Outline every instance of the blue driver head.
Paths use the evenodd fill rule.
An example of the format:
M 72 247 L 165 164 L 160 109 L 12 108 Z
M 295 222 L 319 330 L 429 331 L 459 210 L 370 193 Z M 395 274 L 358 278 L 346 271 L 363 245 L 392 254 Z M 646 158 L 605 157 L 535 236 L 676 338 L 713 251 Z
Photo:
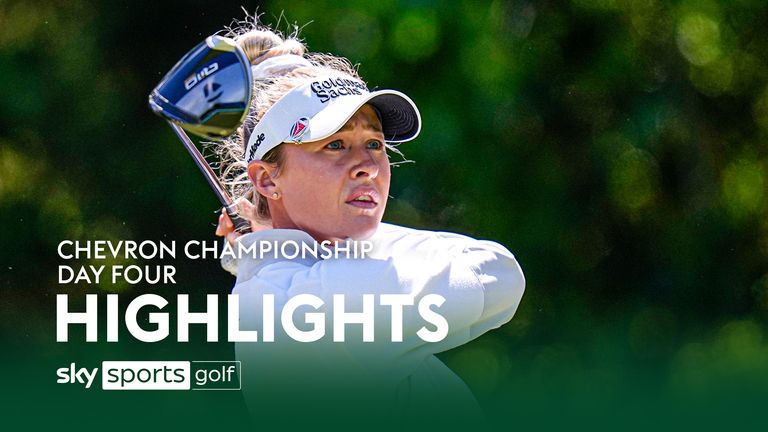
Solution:
M 211 139 L 226 137 L 236 131 L 243 121 L 248 111 L 252 95 L 252 74 L 250 64 L 244 52 L 232 39 L 213 35 L 209 37 L 203 42 L 188 52 L 165 76 L 149 96 L 149 104 L 154 112 L 194 134 Z

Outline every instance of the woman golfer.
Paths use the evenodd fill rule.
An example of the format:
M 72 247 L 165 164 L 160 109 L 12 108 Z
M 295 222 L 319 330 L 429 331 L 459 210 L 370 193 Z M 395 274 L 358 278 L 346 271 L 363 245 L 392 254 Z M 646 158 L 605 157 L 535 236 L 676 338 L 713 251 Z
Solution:
M 310 246 L 320 242 L 345 251 L 353 241 L 368 242 L 371 251 L 365 256 L 306 257 L 268 256 L 241 258 L 231 270 L 238 277 L 232 293 L 240 295 L 240 330 L 257 332 L 263 339 L 236 343 L 236 356 L 242 363 L 242 390 L 254 417 L 270 415 L 285 420 L 307 412 L 309 422 L 322 418 L 326 423 L 353 417 L 370 419 L 418 418 L 426 422 L 468 418 L 477 414 L 477 405 L 465 384 L 434 355 L 466 343 L 512 319 L 526 286 L 523 274 L 512 253 L 499 244 L 450 233 L 419 230 L 381 223 L 389 193 L 391 175 L 388 151 L 397 151 L 391 144 L 414 140 L 422 127 L 418 109 L 408 96 L 393 90 L 370 91 L 347 59 L 324 54 L 307 53 L 303 44 L 259 25 L 231 33 L 252 63 L 254 96 L 247 121 L 219 149 L 229 164 L 228 174 L 241 169 L 241 181 L 225 176 L 240 200 L 240 214 L 253 222 L 253 232 L 240 236 L 223 212 L 216 233 L 244 246 L 266 241 Z

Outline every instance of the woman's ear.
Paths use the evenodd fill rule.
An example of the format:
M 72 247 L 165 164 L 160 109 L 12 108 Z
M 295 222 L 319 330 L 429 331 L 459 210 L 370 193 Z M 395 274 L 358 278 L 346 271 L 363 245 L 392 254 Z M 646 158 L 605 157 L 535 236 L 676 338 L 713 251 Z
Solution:
M 272 197 L 275 192 L 278 192 L 277 187 L 274 181 L 274 177 L 277 171 L 277 167 L 272 164 L 263 161 L 257 160 L 251 162 L 248 167 L 248 175 L 256 191 L 263 196 L 268 197 Z

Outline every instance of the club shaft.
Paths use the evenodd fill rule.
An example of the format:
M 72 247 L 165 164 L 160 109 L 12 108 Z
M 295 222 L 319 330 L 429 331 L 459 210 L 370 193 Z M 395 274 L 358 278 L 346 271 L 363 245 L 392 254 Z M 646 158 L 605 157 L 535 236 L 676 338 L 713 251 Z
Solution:
M 174 123 L 169 121 L 171 127 L 181 141 L 188 152 L 190 154 L 211 188 L 216 195 L 221 204 L 227 207 L 231 206 L 233 202 L 229 194 L 225 191 L 214 172 L 192 141 L 183 129 Z

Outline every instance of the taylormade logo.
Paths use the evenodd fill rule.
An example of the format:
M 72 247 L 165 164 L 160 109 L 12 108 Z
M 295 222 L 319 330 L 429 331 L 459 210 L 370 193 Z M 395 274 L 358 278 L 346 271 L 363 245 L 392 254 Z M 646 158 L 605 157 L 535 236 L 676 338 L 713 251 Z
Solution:
M 349 95 L 360 95 L 368 92 L 367 88 L 363 82 L 347 78 L 329 78 L 320 81 L 316 81 L 311 84 L 311 88 L 313 92 L 320 100 L 323 103 L 340 96 Z
M 263 142 L 265 138 L 265 134 L 264 133 L 260 133 L 256 138 L 256 140 L 252 146 L 251 146 L 248 157 L 248 161 L 249 161 L 253 160 L 256 152 L 258 148 Z

